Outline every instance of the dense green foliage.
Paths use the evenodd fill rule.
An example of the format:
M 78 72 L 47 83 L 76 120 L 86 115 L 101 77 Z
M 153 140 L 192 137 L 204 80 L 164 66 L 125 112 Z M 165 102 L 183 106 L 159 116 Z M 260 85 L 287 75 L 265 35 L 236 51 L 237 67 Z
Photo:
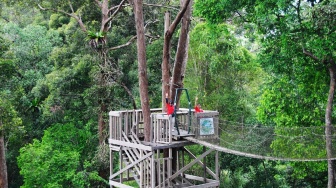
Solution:
M 72 124 L 56 124 L 44 131 L 44 135 L 41 141 L 34 139 L 32 143 L 20 149 L 21 154 L 18 158 L 18 164 L 21 170 L 20 172 L 25 178 L 23 187 L 79 187 L 90 186 L 90 181 L 102 179 L 98 175 L 96 171 L 91 172 L 92 168 L 89 160 L 91 156 L 86 153 L 87 150 L 94 145 L 92 133 L 91 133 L 89 123 L 87 126 L 79 125 L 76 126 Z M 78 127 L 84 127 L 82 128 L 76 128 Z
M 252 117 L 255 112 L 255 109 L 258 102 L 258 84 L 265 78 L 262 70 L 251 53 L 250 53 L 243 47 L 239 46 L 239 42 L 232 33 L 234 28 L 224 24 L 213 25 L 213 24 L 200 23 L 196 25 L 191 33 L 189 57 L 189 62 L 186 77 L 185 86 L 190 89 L 192 95 L 198 96 L 200 102 L 204 109 L 215 109 L 221 112 L 222 118 L 232 121 L 244 121 L 244 118 L 250 121 L 254 121 Z
M 67 15 L 50 11 L 40 11 L 35 1 L 5 1 L 1 2 L 0 37 L 0 119 L 6 142 L 6 156 L 8 169 L 9 187 L 108 187 L 107 180 L 109 171 L 108 146 L 98 144 L 97 123 L 102 103 L 109 110 L 133 109 L 133 99 L 137 108 L 140 107 L 136 50 L 136 43 L 110 51 L 98 51 L 103 46 L 92 48 L 92 41 L 101 45 L 101 41 L 107 39 L 105 49 L 127 43 L 135 34 L 134 14 L 129 6 L 121 10 L 113 21 L 108 33 L 99 32 L 101 13 L 93 1 L 84 0 L 72 1 L 73 9 L 77 10 L 88 30 L 87 34 L 81 30 L 76 20 Z M 316 61 L 303 52 L 309 52 L 319 59 L 335 58 L 336 47 L 334 43 L 336 36 L 335 1 L 295 1 L 273 0 L 269 1 L 195 0 L 188 55 L 189 59 L 184 80 L 184 87 L 188 89 L 193 100 L 196 96 L 204 109 L 219 110 L 222 119 L 243 123 L 260 123 L 271 126 L 304 127 L 323 126 L 329 86 L 329 78 L 325 64 Z M 326 187 L 326 162 L 293 163 L 256 160 L 222 153 L 220 157 L 221 177 L 221 187 Z M 163 41 L 163 14 L 166 9 L 152 6 L 145 6 L 146 34 L 150 36 L 147 40 L 147 58 L 150 102 L 151 108 L 161 107 L 161 68 Z M 315 153 L 309 150 L 325 147 L 324 140 L 305 146 L 293 144 L 288 140 L 279 138 L 272 145 L 273 149 L 291 155 L 312 155 L 317 156 L 325 154 L 325 150 Z M 39 1 L 42 7 L 51 7 L 70 12 L 69 3 L 61 0 L 53 1 Z M 211 155 L 207 160 L 207 164 L 214 169 L 214 162 Z M 177 44 L 178 33 L 172 38 L 172 46 Z M 197 153 L 201 153 L 201 147 L 190 147 Z M 182 96 L 181 106 L 187 106 L 186 102 Z M 201 172 L 201 167 L 195 167 L 194 172 Z M 311 133 L 306 132 L 304 136 L 308 139 Z M 147 1 L 151 3 L 161 3 L 164 1 Z M 180 1 L 171 1 L 172 6 Z M 105 141 L 108 136 L 104 129 Z M 299 149 L 303 152 L 292 153 Z M 108 80 L 102 84 L 102 78 Z M 172 47 L 172 57 L 175 53 Z

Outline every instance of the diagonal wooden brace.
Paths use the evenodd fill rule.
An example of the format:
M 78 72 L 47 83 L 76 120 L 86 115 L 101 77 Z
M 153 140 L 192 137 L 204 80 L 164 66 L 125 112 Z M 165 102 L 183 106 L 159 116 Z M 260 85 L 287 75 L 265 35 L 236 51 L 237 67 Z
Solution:
M 135 165 L 149 157 L 154 153 L 151 152 L 147 154 L 141 158 L 135 161 L 131 164 L 122 169 L 116 173 L 110 176 L 110 180 L 111 180 L 120 174 L 131 168 Z
M 187 165 L 182 168 L 170 177 L 169 176 L 169 181 L 171 181 L 175 178 L 180 174 L 183 172 L 188 169 L 196 163 L 197 163 L 201 160 L 206 156 L 212 152 L 212 151 L 216 151 L 213 149 L 209 149 L 209 150 L 205 152 L 200 156 L 198 158 L 191 162 Z

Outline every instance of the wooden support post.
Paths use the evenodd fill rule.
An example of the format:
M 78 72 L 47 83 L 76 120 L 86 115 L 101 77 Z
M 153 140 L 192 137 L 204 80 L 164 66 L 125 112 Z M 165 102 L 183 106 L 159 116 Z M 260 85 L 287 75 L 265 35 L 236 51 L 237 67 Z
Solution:
M 220 152 L 216 151 L 215 161 L 216 159 L 215 164 L 215 166 L 216 180 L 219 181 L 219 168 L 220 170 L 219 163 L 219 153 Z
M 172 164 L 173 154 L 172 156 L 173 150 L 172 148 L 169 148 L 169 154 L 168 165 L 169 163 L 168 168 L 168 176 L 169 178 L 172 174 L 172 168 L 173 168 Z M 171 187 L 171 181 L 168 181 L 168 187 Z
M 160 184 L 161 182 L 161 176 L 160 171 L 161 167 L 160 158 L 160 150 L 157 150 L 157 184 Z
M 144 168 L 143 161 L 141 161 L 140 164 L 140 175 L 139 173 L 140 181 L 140 188 L 143 188 L 144 181 L 143 180 L 144 172 Z M 143 158 L 143 153 L 144 152 L 140 151 L 140 158 Z
M 184 153 L 185 155 L 184 150 L 183 148 L 182 153 L 182 167 L 184 167 L 185 161 L 184 162 L 185 158 Z M 181 174 L 183 178 L 182 177 L 182 183 L 184 183 L 183 179 L 184 179 L 184 172 L 181 173 Z
M 129 132 L 128 128 L 129 126 L 128 122 L 129 124 L 128 120 L 129 116 L 129 111 L 126 111 L 125 116 L 124 124 L 124 128 L 125 130 L 124 131 L 127 136 Z
M 154 188 L 155 186 L 155 156 L 153 153 L 151 160 L 151 166 L 150 164 L 151 168 L 151 177 L 150 175 L 151 179 L 151 188 Z
M 206 166 L 206 155 L 203 159 L 203 173 L 204 183 L 206 183 L 206 169 L 207 171 Z M 203 147 L 203 153 L 207 152 L 206 151 L 206 147 L 204 145 Z
M 112 136 L 112 117 L 113 116 L 109 115 L 109 138 L 113 137 Z
M 113 163 L 114 155 L 113 150 L 110 149 L 110 178 L 112 176 L 113 172 Z M 111 186 L 110 184 L 110 188 L 113 188 L 112 184 Z
M 119 123 L 117 127 L 118 133 L 118 137 L 115 139 L 122 140 L 122 126 L 123 120 L 122 122 L 123 116 L 122 112 L 120 115 Z
M 121 147 L 120 151 L 119 152 L 119 160 L 120 158 L 119 162 L 120 164 L 119 165 L 119 169 L 123 169 L 123 157 L 122 152 L 124 148 L 125 147 Z M 122 183 L 123 181 L 123 173 L 121 173 L 119 179 L 121 180 L 118 182 Z

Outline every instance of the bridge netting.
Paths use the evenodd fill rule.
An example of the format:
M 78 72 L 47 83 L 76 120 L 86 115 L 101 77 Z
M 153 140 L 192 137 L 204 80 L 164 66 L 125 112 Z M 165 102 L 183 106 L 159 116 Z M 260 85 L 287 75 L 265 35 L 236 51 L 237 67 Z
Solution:
M 197 138 L 188 137 L 189 140 L 214 149 L 227 153 L 254 158 L 274 160 L 293 161 L 311 161 L 332 160 L 336 160 L 336 143 L 332 148 L 332 157 L 328 159 L 327 154 L 326 145 L 325 126 L 303 127 L 286 127 L 245 124 L 236 122 L 232 122 L 223 120 L 218 121 L 219 135 L 215 138 Z M 336 139 L 336 132 L 334 127 L 333 129 L 331 138 L 334 144 Z

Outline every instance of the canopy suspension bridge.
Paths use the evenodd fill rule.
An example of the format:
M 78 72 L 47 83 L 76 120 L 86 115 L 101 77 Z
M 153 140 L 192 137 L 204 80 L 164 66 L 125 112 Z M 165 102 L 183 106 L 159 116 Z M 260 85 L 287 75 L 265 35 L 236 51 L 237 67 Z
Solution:
M 189 109 L 181 108 L 175 111 L 173 116 L 162 112 L 161 108 L 151 110 L 150 141 L 144 142 L 144 128 L 143 115 L 141 110 L 110 111 L 109 116 L 110 175 L 109 181 L 111 187 L 132 187 L 123 183 L 129 181 L 136 181 L 140 187 L 148 188 L 175 187 L 218 187 L 220 170 L 219 163 L 219 151 L 231 154 L 253 158 L 269 160 L 296 161 L 312 161 L 335 160 L 335 147 L 332 148 L 332 158 L 327 158 L 325 127 L 285 127 L 254 125 L 228 121 L 220 119 L 219 112 L 206 110 L 198 114 L 189 107 Z M 211 169 L 206 164 L 205 158 L 211 153 L 215 153 L 215 168 Z M 187 147 L 194 144 L 203 145 L 203 153 L 195 155 Z M 114 171 L 114 152 L 119 152 L 119 171 Z M 332 140 L 336 140 L 336 134 L 331 135 Z M 201 175 L 198 168 L 203 169 Z
M 312 161 L 335 160 L 336 158 L 335 153 L 336 147 L 332 148 L 333 157 L 328 159 L 326 149 L 326 145 L 325 126 L 303 127 L 282 127 L 247 124 L 223 120 L 219 120 L 218 129 L 219 127 L 219 133 L 218 137 L 212 139 L 188 137 L 184 138 L 186 139 L 219 151 L 236 155 L 260 159 L 274 160 L 291 161 Z M 336 140 L 336 134 L 331 136 L 333 141 Z M 333 128 L 333 132 L 335 132 L 335 128 Z

